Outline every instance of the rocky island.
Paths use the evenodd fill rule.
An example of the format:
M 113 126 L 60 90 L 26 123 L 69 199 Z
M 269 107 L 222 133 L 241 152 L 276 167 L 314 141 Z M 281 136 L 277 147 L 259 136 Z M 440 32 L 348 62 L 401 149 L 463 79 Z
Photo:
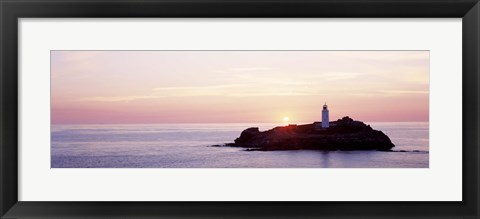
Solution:
M 335 121 L 329 123 L 327 128 L 322 128 L 318 121 L 311 124 L 297 125 L 291 125 L 278 127 L 265 131 L 261 131 L 256 127 L 249 128 L 241 132 L 240 136 L 231 143 L 225 145 L 227 146 L 248 148 L 246 150 L 272 151 L 275 150 L 298 150 L 302 149 L 325 150 L 383 150 L 387 151 L 395 146 L 391 141 L 388 136 L 381 131 L 375 130 L 361 121 L 355 121 L 347 116 Z

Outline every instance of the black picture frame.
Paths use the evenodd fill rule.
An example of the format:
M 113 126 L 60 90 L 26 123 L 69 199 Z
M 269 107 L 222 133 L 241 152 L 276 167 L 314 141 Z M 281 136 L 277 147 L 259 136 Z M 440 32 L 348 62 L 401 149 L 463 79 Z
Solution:
M 0 118 L 0 217 L 5 218 L 85 218 L 221 218 L 390 218 L 479 218 L 479 133 L 479 56 L 480 6 L 477 0 L 256 0 L 141 0 L 119 0 L 115 1 L 105 0 L 0 0 L 1 31 Z M 30 202 L 18 201 L 18 30 L 18 18 L 71 18 L 73 17 L 103 18 L 164 17 L 207 17 L 216 18 L 239 17 L 275 18 L 314 17 L 386 18 L 462 18 L 463 70 L 462 76 L 463 126 L 463 201 L 459 202 Z

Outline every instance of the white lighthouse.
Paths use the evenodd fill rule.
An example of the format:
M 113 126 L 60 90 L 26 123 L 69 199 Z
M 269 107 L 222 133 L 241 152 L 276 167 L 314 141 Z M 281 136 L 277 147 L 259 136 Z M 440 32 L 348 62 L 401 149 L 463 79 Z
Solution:
M 324 106 L 323 104 L 322 117 L 322 128 L 328 128 L 329 126 L 329 114 L 328 107 L 325 102 Z

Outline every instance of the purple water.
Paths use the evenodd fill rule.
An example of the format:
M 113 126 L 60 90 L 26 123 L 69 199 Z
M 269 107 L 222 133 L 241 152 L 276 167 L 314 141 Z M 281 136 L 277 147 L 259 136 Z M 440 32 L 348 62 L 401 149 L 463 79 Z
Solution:
M 279 124 L 262 124 L 258 125 L 234 123 L 226 124 L 130 124 L 126 125 L 110 124 L 86 125 L 52 125 L 51 168 L 250 168 L 399 168 L 429 168 L 429 155 L 428 122 L 418 122 L 416 123 L 368 123 L 375 129 L 380 130 L 387 134 L 396 146 L 393 150 L 406 152 L 356 151 L 319 151 L 309 150 L 287 151 L 245 151 L 241 148 L 223 147 L 209 147 L 213 145 L 231 142 L 239 135 L 241 131 L 249 127 L 259 126 L 261 131 L 272 128 Z

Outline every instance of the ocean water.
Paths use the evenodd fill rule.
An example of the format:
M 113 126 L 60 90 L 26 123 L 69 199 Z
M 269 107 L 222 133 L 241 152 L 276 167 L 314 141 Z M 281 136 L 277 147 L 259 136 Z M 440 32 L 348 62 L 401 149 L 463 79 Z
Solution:
M 114 124 L 79 125 L 53 125 L 51 135 L 51 168 L 58 168 L 429 168 L 429 131 L 427 122 L 416 122 L 414 123 L 368 123 L 375 129 L 380 130 L 387 134 L 395 145 L 394 152 L 374 151 L 321 151 L 309 150 L 287 151 L 246 151 L 242 148 L 230 147 L 213 147 L 211 146 L 231 142 L 240 135 L 241 131 L 250 127 L 258 127 L 262 130 L 270 129 L 280 124 L 245 124 L 241 123 L 225 124 L 127 124 L 122 125 Z

